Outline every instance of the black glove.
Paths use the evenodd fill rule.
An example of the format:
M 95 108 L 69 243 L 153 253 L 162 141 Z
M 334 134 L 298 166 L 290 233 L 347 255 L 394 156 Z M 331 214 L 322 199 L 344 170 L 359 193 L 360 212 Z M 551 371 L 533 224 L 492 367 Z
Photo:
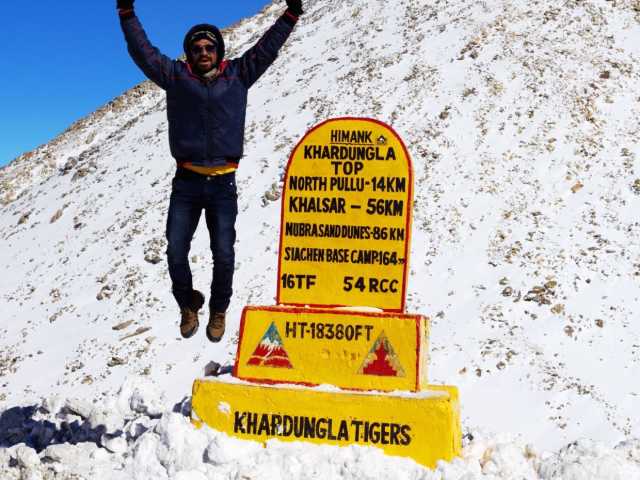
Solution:
M 117 9 L 122 10 L 128 10 L 133 9 L 133 6 L 134 0 L 117 0 Z
M 302 15 L 304 12 L 302 8 L 302 0 L 286 0 L 287 5 L 288 9 L 293 15 L 298 16 Z

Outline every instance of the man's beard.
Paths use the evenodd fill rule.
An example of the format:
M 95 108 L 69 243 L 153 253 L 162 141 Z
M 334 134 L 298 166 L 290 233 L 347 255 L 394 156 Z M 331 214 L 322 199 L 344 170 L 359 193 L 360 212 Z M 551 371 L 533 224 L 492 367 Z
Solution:
M 211 68 L 207 70 L 200 69 L 197 65 L 198 64 L 193 64 L 193 68 L 196 74 L 206 79 L 213 79 L 217 77 L 219 73 L 219 72 L 218 68 L 214 65 L 213 66 L 213 63 Z

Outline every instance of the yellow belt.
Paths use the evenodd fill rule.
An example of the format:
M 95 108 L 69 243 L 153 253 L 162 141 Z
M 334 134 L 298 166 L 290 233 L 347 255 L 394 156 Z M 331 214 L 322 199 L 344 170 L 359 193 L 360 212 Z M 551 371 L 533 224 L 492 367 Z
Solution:
M 188 163 L 181 163 L 180 166 L 181 167 L 200 174 L 210 176 L 217 175 L 221 175 L 233 172 L 237 170 L 237 164 L 233 164 L 229 163 L 225 165 L 219 166 L 209 167 L 197 166 L 187 162 Z

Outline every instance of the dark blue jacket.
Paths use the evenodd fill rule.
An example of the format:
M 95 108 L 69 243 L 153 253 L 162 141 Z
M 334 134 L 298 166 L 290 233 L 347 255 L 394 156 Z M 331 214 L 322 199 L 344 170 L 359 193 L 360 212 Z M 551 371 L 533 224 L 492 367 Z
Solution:
M 220 74 L 216 79 L 207 81 L 193 73 L 189 64 L 179 60 L 171 60 L 150 43 L 136 15 L 121 16 L 121 24 L 131 57 L 148 78 L 166 91 L 170 150 L 177 163 L 188 162 L 203 166 L 215 166 L 238 162 L 243 153 L 244 133 L 248 89 L 253 85 L 272 63 L 293 29 L 296 19 L 285 12 L 256 44 L 239 58 L 221 62 L 219 66 Z

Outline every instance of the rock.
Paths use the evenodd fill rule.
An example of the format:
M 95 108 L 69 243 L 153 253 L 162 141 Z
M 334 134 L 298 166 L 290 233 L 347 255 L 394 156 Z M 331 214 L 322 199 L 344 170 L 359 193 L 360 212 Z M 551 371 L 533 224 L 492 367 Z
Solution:
M 97 133 L 98 132 L 94 130 L 94 131 L 90 133 L 87 137 L 85 141 L 85 144 L 90 144 L 95 140 Z
M 513 293 L 513 288 L 509 287 L 507 287 L 503 289 L 502 294 L 505 297 L 510 297 Z
M 128 450 L 128 445 L 126 440 L 123 436 L 110 435 L 104 434 L 100 440 L 100 444 L 107 450 L 112 453 L 117 454 L 123 454 Z
M 102 406 L 94 408 L 94 409 L 88 419 L 88 421 L 92 430 L 96 430 L 103 433 L 113 433 L 122 430 L 124 423 L 124 419 L 122 414 L 111 408 L 104 408 Z
M 49 294 L 52 300 L 52 303 L 58 302 L 61 298 L 61 294 L 59 290 L 54 288 L 54 289 L 51 290 Z
M 204 375 L 205 377 L 212 376 L 217 376 L 221 366 L 220 364 L 214 361 L 211 361 L 205 365 L 204 370 Z
M 116 325 L 112 327 L 112 330 L 119 331 L 124 329 L 134 323 L 134 320 L 129 320 L 124 322 L 123 322 Z
M 58 395 L 54 394 L 49 397 L 45 398 L 42 403 L 42 408 L 46 410 L 49 414 L 56 414 L 63 408 L 64 404 L 64 400 Z
M 532 294 L 537 295 L 541 294 L 545 292 L 545 288 L 541 286 L 534 286 L 528 293 Z
M 162 238 L 154 238 L 148 241 L 145 247 L 144 253 L 144 257 L 145 261 L 154 265 L 159 263 L 163 260 L 164 254 L 166 247 L 166 239 Z
M 119 357 L 114 356 L 108 361 L 107 366 L 110 367 L 125 365 L 127 362 L 126 360 Z
M 584 185 L 579 181 L 578 181 L 571 187 L 572 193 L 576 193 L 584 187 Z
M 62 215 L 64 210 L 62 209 L 60 209 L 51 217 L 50 222 L 51 224 L 55 223 L 58 219 L 60 219 Z
M 15 457 L 18 464 L 21 468 L 28 469 L 33 469 L 41 465 L 41 462 L 39 457 L 35 450 L 25 445 L 19 445 L 15 450 Z
M 178 403 L 174 406 L 172 412 L 179 413 L 186 417 L 190 417 L 192 413 L 192 408 L 191 397 L 185 397 Z
M 118 394 L 118 405 L 122 412 L 130 411 L 135 413 L 147 415 L 151 417 L 160 417 L 166 409 L 162 400 L 162 396 L 157 386 L 148 379 L 140 377 L 130 377 L 125 381 Z
M 270 201 L 275 201 L 279 199 L 280 197 L 280 195 L 278 193 L 270 191 L 266 191 L 264 195 L 267 200 Z
M 65 406 L 66 409 L 73 414 L 80 416 L 82 419 L 86 419 L 90 416 L 93 409 L 93 405 L 84 400 L 76 398 L 71 398 L 66 401 Z
M 25 213 L 20 217 L 18 221 L 18 225 L 21 225 L 27 222 L 31 213 L 32 212 L 28 212 L 26 213 Z
M 149 253 L 145 255 L 144 259 L 145 261 L 154 265 L 159 263 L 163 260 L 162 259 L 158 253 L 152 252 L 154 253 Z
M 122 341 L 145 333 L 151 330 L 151 327 L 139 327 L 136 331 L 130 334 L 124 336 L 120 338 L 120 341 Z
M 552 289 L 557 286 L 557 282 L 553 280 L 546 282 L 544 286 L 535 286 L 529 290 L 523 298 L 524 301 L 531 302 L 535 302 L 539 305 L 551 305 L 551 298 L 555 297 L 555 291 Z
M 101 289 L 96 296 L 96 299 L 100 301 L 107 299 L 111 297 L 115 288 L 109 285 L 104 285 Z
M 0 448 L 0 472 L 2 472 L 1 468 L 4 466 L 9 465 L 10 462 L 12 457 L 8 449 L 4 448 Z
M 72 445 L 67 443 L 63 444 L 50 445 L 43 451 L 43 457 L 50 461 L 67 465 L 73 465 L 78 463 L 79 459 L 89 458 L 94 451 L 98 449 L 95 443 L 87 442 Z
M 72 169 L 74 169 L 78 162 L 77 158 L 73 157 L 69 157 L 64 165 L 60 171 L 60 175 L 65 175 L 69 173 Z
M 124 428 L 124 432 L 127 436 L 127 438 L 135 440 L 146 432 L 153 427 L 154 421 L 147 417 L 142 416 L 130 421 L 126 424 Z

